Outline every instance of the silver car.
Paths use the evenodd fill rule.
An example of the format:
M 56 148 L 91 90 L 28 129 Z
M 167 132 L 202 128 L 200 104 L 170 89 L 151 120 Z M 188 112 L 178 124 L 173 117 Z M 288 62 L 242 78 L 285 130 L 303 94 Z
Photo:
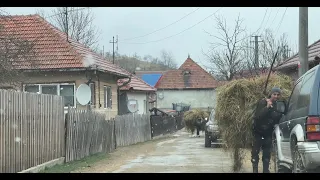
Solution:
M 278 125 L 277 124 L 273 135 L 274 145 L 273 143 L 274 151 L 274 165 L 276 172 L 287 172 L 302 173 L 319 172 L 320 164 L 320 100 L 319 102 L 320 94 L 320 66 L 317 65 L 302 76 L 296 81 L 294 88 L 290 97 L 288 100 L 286 110 Z
M 205 131 L 205 147 L 212 147 L 212 143 L 214 146 L 218 145 L 222 145 L 223 144 L 221 138 L 218 128 L 217 122 L 215 120 L 214 122 L 214 117 L 215 113 L 214 109 L 213 109 L 210 114 L 208 121 L 206 124 Z

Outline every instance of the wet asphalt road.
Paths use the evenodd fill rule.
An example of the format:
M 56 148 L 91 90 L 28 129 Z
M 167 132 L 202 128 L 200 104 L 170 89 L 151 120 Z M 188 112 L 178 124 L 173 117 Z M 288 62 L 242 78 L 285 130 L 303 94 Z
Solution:
M 230 157 L 227 153 L 223 152 L 221 148 L 204 148 L 204 136 L 198 137 L 190 137 L 190 134 L 184 131 L 182 131 L 175 134 L 176 138 L 171 139 L 160 142 L 156 144 L 155 150 L 147 154 L 142 153 L 138 155 L 135 159 L 125 162 L 121 167 L 112 173 L 227 173 L 231 172 L 231 162 Z

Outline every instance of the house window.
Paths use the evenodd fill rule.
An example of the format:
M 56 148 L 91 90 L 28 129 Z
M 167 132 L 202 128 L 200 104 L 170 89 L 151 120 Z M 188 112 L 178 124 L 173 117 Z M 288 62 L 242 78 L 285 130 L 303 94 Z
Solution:
M 91 105 L 95 105 L 96 104 L 95 97 L 95 83 L 94 82 L 89 84 L 91 91 L 91 99 L 90 103 Z
M 73 107 L 75 105 L 74 90 L 74 85 L 60 85 L 60 91 L 59 95 L 64 97 L 64 100 L 65 106 L 69 106 L 69 105 Z
M 39 85 L 25 85 L 24 88 L 25 93 L 26 92 L 35 93 L 39 93 L 40 92 Z
M 65 107 L 69 106 L 74 107 L 75 105 L 75 100 L 74 96 L 75 92 L 75 85 L 73 84 L 27 84 L 29 85 L 24 85 L 24 92 L 26 92 L 42 94 L 59 95 L 64 97 L 64 103 Z
M 58 89 L 57 85 L 41 85 L 41 94 L 47 94 L 54 95 L 58 95 Z
M 111 110 L 112 106 L 112 95 L 111 86 L 104 86 L 104 108 L 110 108 Z

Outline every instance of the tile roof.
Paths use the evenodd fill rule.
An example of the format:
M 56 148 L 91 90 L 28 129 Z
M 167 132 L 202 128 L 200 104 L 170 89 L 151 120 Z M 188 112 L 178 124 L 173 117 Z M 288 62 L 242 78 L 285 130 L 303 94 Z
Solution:
M 160 79 L 155 87 L 158 89 L 195 89 L 216 88 L 218 85 L 218 83 L 213 76 L 206 71 L 200 66 L 190 58 L 188 57 L 185 62 L 181 65 L 179 69 L 173 70 L 168 70 Z M 185 71 L 189 71 L 191 75 L 183 75 Z
M 279 70 L 288 68 L 293 67 L 297 67 L 299 63 L 299 57 L 298 53 L 293 56 L 289 58 L 282 63 L 278 65 L 275 69 L 275 70 Z M 308 47 L 308 59 L 309 63 L 313 62 L 317 56 L 318 57 L 319 57 L 320 51 L 320 40 L 317 41 L 309 46 Z
M 113 64 L 108 61 L 82 44 L 70 38 L 68 43 L 67 40 L 67 35 L 55 27 L 38 15 L 29 15 L 23 16 L 18 15 L 16 16 L 0 16 L 0 37 L 10 37 L 31 43 L 33 47 L 33 53 L 27 56 L 33 60 L 26 60 L 26 58 L 15 58 L 13 65 L 14 69 L 27 70 L 35 70 L 74 69 L 83 69 L 90 68 L 124 77 L 127 77 L 119 67 L 119 66 Z
M 135 75 L 132 75 L 130 83 L 125 86 L 120 88 L 120 90 L 129 90 L 144 91 L 156 91 L 156 88 L 155 88 L 151 86 L 141 79 Z M 119 79 L 118 82 L 118 86 L 122 86 L 121 85 L 129 80 L 130 79 L 127 78 L 123 79 Z M 130 76 L 130 73 L 127 71 L 123 69 L 123 70 L 126 74 L 126 75 Z

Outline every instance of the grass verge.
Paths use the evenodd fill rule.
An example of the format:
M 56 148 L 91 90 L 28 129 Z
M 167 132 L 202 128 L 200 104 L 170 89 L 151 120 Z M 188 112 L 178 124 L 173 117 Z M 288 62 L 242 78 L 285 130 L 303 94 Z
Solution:
M 99 153 L 79 160 L 59 165 L 52 166 L 54 167 L 47 168 L 39 173 L 69 173 L 75 170 L 86 167 L 90 167 L 95 163 L 102 160 L 107 159 L 109 156 L 109 154 L 101 153 Z

